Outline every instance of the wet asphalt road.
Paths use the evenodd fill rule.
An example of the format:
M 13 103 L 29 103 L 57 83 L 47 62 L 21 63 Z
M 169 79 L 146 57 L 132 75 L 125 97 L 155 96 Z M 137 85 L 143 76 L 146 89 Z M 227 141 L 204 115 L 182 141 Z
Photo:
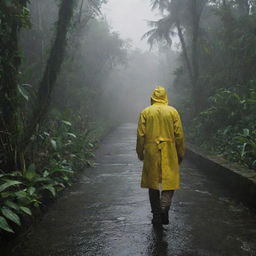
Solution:
M 176 192 L 170 214 L 170 225 L 161 230 L 154 230 L 151 224 L 151 216 L 148 198 L 147 190 L 140 188 L 140 176 L 142 164 L 137 160 L 135 152 L 136 128 L 134 124 L 125 124 L 114 131 L 105 138 L 96 153 L 96 164 L 94 168 L 86 169 L 78 182 L 55 203 L 43 217 L 29 232 L 0 254 L 2 256 L 6 255 L 29 256 L 80 256 L 84 255 L 93 256 L 175 256 L 182 255 L 209 256 L 230 256 L 256 255 L 256 214 L 232 198 L 227 190 L 207 177 L 205 170 L 200 170 L 186 159 L 182 165 L 182 189 Z

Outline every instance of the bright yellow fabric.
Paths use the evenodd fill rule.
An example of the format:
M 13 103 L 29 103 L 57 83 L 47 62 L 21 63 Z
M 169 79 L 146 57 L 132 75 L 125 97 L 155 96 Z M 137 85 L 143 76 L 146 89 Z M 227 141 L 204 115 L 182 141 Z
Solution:
M 166 91 L 163 87 L 157 87 L 153 92 L 151 98 L 152 105 L 143 110 L 140 115 L 137 132 L 137 144 L 136 149 L 139 159 L 144 161 L 141 183 L 141 187 L 155 189 L 159 189 L 159 184 L 162 184 L 162 190 L 174 190 L 179 189 L 180 183 L 179 162 L 178 157 L 183 158 L 185 152 L 184 139 L 184 134 L 180 117 L 176 109 L 168 105 L 168 99 Z

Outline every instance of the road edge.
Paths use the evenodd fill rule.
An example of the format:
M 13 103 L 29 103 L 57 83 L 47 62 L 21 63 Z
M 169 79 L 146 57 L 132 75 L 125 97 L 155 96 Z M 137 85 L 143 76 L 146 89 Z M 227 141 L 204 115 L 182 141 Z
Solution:
M 203 150 L 192 144 L 187 143 L 186 148 L 186 158 L 190 159 L 206 173 L 214 179 L 221 183 L 234 192 L 235 196 L 247 205 L 252 208 L 256 209 L 256 171 L 247 168 L 231 162 L 223 158 L 209 153 Z

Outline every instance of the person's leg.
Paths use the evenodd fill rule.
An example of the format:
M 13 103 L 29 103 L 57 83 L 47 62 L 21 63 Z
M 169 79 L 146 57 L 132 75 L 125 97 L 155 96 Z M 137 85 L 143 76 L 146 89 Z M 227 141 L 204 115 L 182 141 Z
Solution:
M 161 214 L 160 197 L 160 192 L 159 190 L 149 189 L 149 198 L 151 207 L 151 211 L 153 215 L 152 224 L 161 224 Z
M 160 203 L 162 214 L 162 224 L 169 224 L 169 210 L 172 202 L 172 198 L 174 194 L 174 190 L 166 190 L 161 192 L 161 198 Z

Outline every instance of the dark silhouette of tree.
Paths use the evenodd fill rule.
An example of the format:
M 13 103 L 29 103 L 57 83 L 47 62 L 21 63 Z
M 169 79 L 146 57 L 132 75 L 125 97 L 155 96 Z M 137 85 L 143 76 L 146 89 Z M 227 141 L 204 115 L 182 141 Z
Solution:
M 1 164 L 6 171 L 15 170 L 18 166 L 19 158 L 18 147 L 18 143 L 20 132 L 19 126 L 20 120 L 18 93 L 18 82 L 19 68 L 21 60 L 18 43 L 19 35 L 21 29 L 29 25 L 29 13 L 26 7 L 27 1 L 16 0 L 14 1 L 1 1 L 0 4 L 0 147 L 0 154 L 4 154 L 4 156 L 0 156 L 3 159 Z
M 148 32 L 143 36 L 148 38 L 148 42 L 152 45 L 156 41 L 165 39 L 169 45 L 173 42 L 171 38 L 177 34 L 176 31 L 177 30 L 179 39 L 181 44 L 184 59 L 190 80 L 192 91 L 192 97 L 194 109 L 194 115 L 200 111 L 201 101 L 201 89 L 198 84 L 199 70 L 199 66 L 198 62 L 199 56 L 198 46 L 199 48 L 200 22 L 202 12 L 207 2 L 206 0 L 158 0 L 156 1 L 152 1 L 153 8 L 159 8 L 163 13 L 164 17 L 158 21 L 148 23 L 154 28 Z M 187 36 L 184 35 L 184 30 L 187 31 Z M 185 42 L 187 38 L 188 42 Z

